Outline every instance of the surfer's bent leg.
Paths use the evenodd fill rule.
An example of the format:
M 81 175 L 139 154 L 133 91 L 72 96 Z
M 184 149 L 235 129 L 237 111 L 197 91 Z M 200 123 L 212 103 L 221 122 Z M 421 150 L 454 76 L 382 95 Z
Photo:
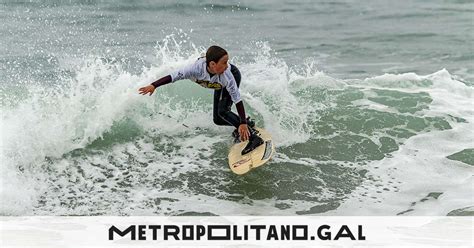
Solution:
M 236 114 L 231 111 L 231 107 L 233 103 L 231 98 L 227 90 L 224 87 L 223 89 L 215 91 L 214 95 L 213 118 L 215 124 L 218 125 L 234 126 L 234 127 L 238 128 L 241 122 L 240 117 Z M 240 86 L 241 76 L 240 72 L 236 66 L 230 64 L 232 73 L 234 77 L 238 87 Z

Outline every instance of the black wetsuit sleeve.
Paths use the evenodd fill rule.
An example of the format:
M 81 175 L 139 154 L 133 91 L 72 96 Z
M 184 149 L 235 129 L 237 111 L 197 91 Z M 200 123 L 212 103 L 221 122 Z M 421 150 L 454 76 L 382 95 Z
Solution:
M 237 112 L 238 112 L 241 122 L 241 124 L 247 124 L 246 116 L 244 107 L 243 102 L 244 101 L 239 101 L 241 102 L 236 103 Z
M 170 83 L 171 83 L 172 80 L 171 75 L 167 75 L 167 76 L 161 78 L 151 84 L 152 85 L 156 88 L 163 85 Z

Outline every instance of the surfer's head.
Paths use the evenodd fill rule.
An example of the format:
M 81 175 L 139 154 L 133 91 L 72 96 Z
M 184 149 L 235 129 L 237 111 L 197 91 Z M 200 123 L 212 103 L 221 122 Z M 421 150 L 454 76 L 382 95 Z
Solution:
M 218 46 L 212 46 L 210 47 L 209 47 L 206 53 L 206 61 L 207 67 L 211 73 L 220 74 L 221 74 L 227 69 L 228 65 L 229 56 L 226 50 Z

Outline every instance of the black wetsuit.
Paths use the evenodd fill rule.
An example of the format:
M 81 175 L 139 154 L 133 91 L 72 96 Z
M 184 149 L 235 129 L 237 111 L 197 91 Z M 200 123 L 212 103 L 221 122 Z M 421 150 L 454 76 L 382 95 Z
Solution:
M 213 111 L 213 120 L 216 125 L 234 126 L 237 129 L 242 122 L 241 117 L 231 111 L 231 109 L 233 102 L 228 91 L 224 88 L 219 90 L 215 90 L 214 94 Z M 233 75 L 238 87 L 240 87 L 241 75 L 239 70 L 235 65 L 230 64 L 231 70 L 232 75 Z

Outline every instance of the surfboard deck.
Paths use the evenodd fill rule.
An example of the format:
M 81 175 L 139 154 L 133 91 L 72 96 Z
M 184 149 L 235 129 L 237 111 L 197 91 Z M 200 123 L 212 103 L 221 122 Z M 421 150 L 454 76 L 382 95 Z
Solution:
M 233 173 L 240 175 L 243 175 L 251 170 L 261 166 L 265 164 L 271 158 L 275 151 L 274 145 L 271 137 L 270 133 L 262 128 L 255 128 L 259 136 L 263 139 L 264 143 L 245 155 L 241 155 L 242 151 L 248 143 L 248 141 L 242 142 L 237 143 L 232 146 L 229 151 L 228 160 L 229 166 Z

